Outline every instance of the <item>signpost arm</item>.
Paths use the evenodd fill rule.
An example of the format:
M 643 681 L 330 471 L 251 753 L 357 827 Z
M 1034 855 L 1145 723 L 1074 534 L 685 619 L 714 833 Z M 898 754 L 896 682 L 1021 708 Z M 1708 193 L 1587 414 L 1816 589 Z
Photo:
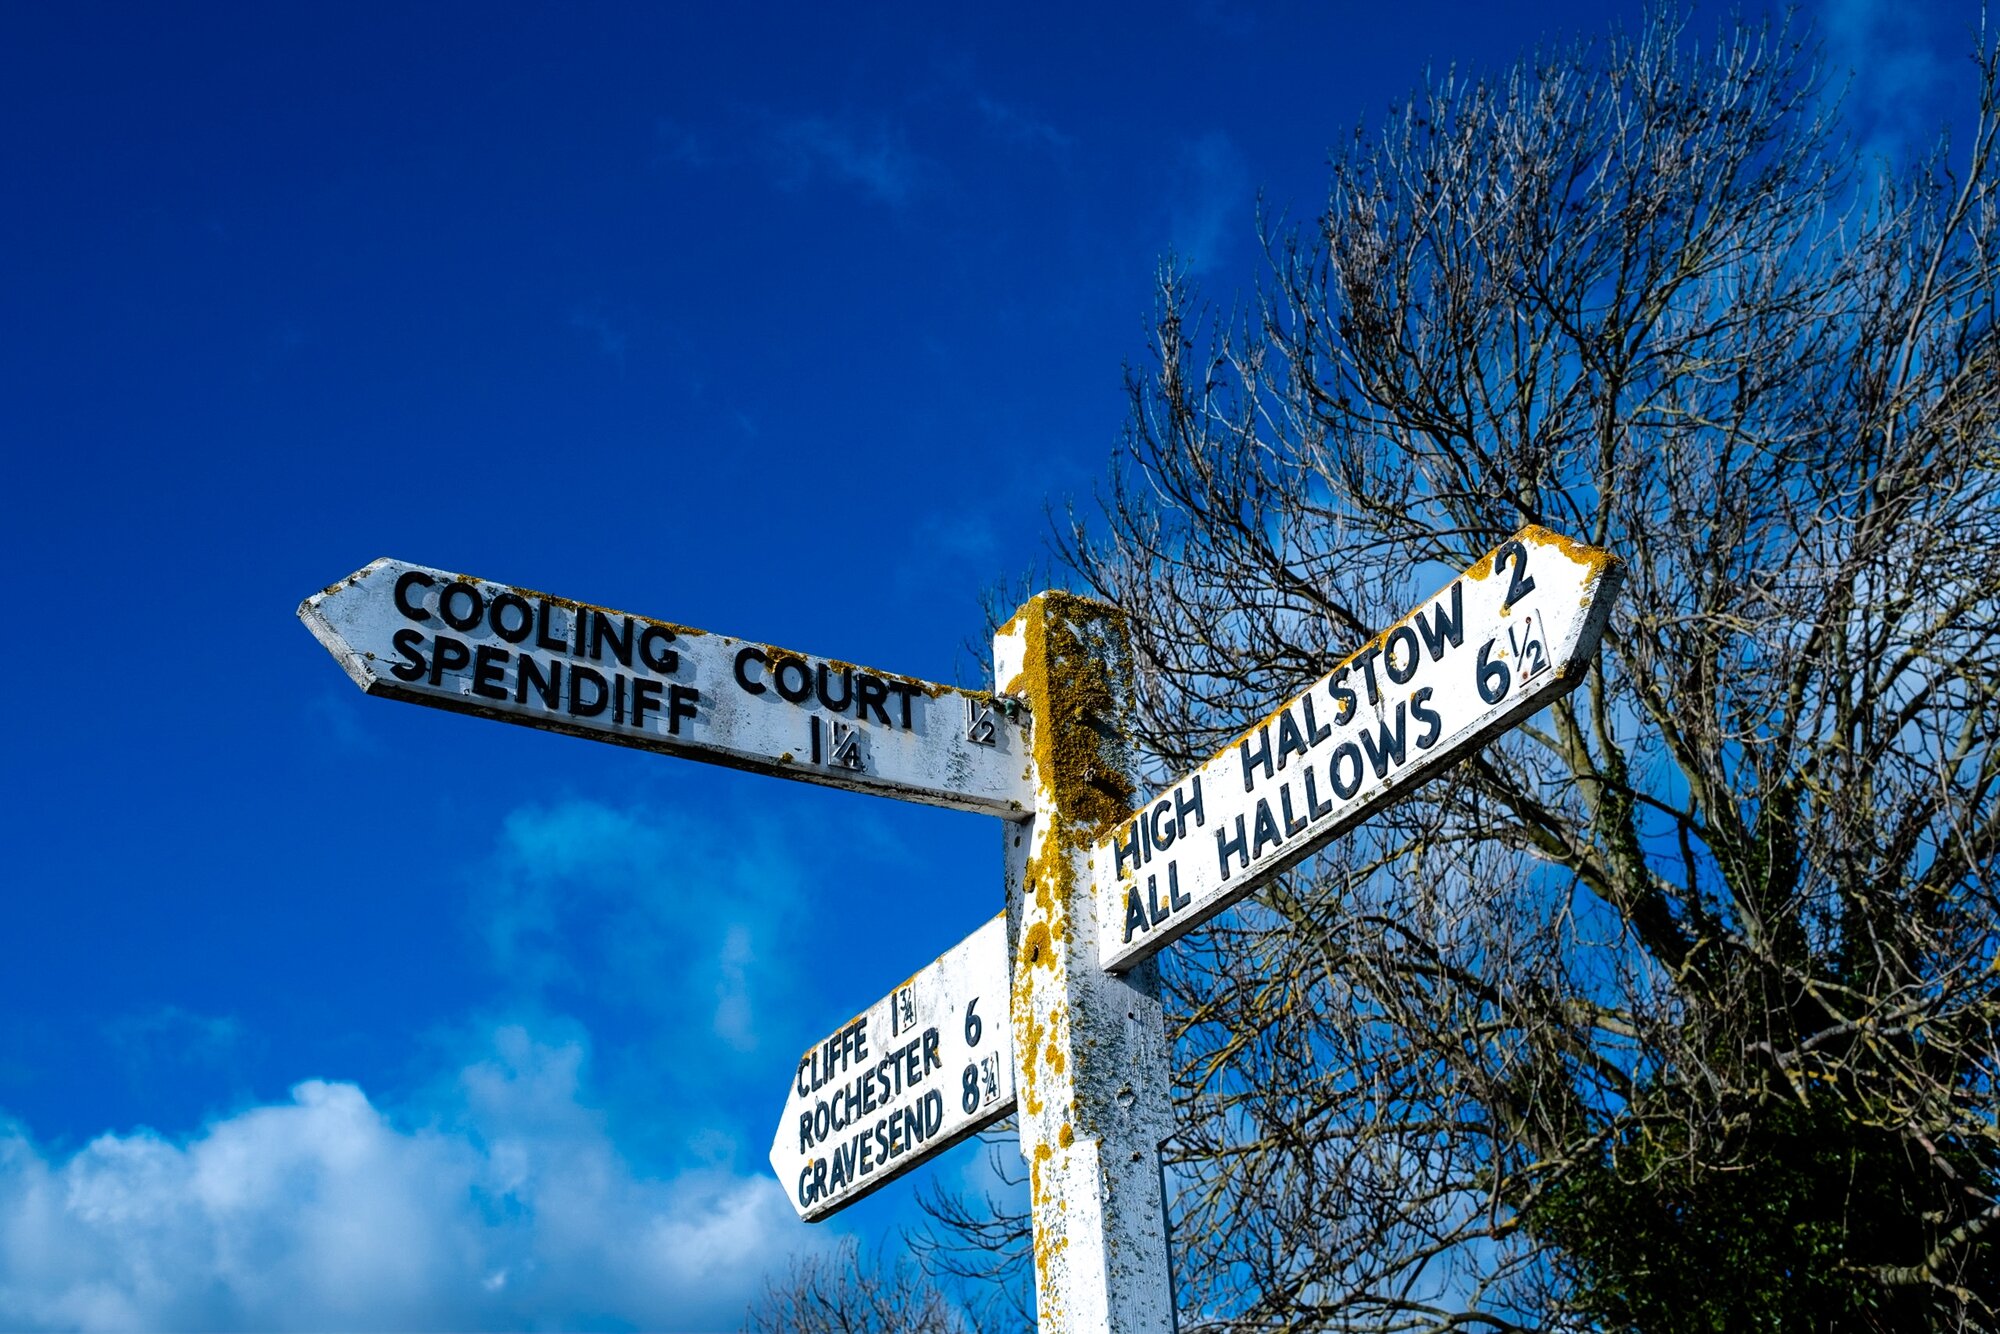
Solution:
M 1172 1128 L 1168 1052 L 1155 966 L 1150 960 L 1116 976 L 1099 967 L 1099 925 L 1092 887 L 1091 851 L 1104 831 L 1127 816 L 1136 797 L 1125 740 L 1130 664 L 1122 617 L 1114 608 L 1063 593 L 1043 593 L 1024 605 L 995 637 L 996 686 L 1029 705 L 1034 816 L 1004 826 L 1008 924 L 1013 961 L 1011 1002 L 1021 1147 L 1030 1178 L 1038 1326 L 1042 1334 L 1172 1334 L 1176 1327 L 1160 1147 Z

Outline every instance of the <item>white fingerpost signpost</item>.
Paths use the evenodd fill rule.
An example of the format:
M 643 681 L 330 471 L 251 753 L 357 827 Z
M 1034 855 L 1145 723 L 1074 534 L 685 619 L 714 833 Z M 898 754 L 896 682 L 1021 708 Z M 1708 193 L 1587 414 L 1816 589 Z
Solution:
M 303 602 L 298 615 L 366 692 L 745 769 L 1002 817 L 1004 911 L 805 1051 L 792 1071 L 770 1161 L 802 1219 L 819 1221 L 1013 1111 L 1030 1185 L 1038 1328 L 1045 1334 L 1169 1334 L 1176 1328 L 1161 1147 L 1172 1130 L 1169 1054 L 1152 955 L 1368 816 L 1581 682 L 1592 661 L 1623 572 L 1609 554 L 1529 526 L 1160 795 L 1137 803 L 1127 745 L 1131 667 L 1121 612 L 1062 592 L 1032 598 L 994 638 L 995 694 L 967 691 L 404 562 L 379 560 Z

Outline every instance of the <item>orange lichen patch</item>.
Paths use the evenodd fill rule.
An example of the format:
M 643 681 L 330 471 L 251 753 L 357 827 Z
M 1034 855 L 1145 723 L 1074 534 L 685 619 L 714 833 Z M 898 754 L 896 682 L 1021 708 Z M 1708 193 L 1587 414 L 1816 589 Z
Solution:
M 1593 583 L 1612 570 L 1621 569 L 1623 562 L 1612 553 L 1536 525 L 1528 525 L 1519 536 L 1537 543 L 1555 547 L 1567 558 L 1586 569 L 1586 585 Z
M 1066 1231 L 1061 1227 L 1060 1201 L 1049 1180 L 1053 1155 L 1050 1146 L 1045 1143 L 1036 1146 L 1030 1165 L 1032 1206 L 1038 1216 L 1033 1230 L 1038 1302 L 1057 1295 L 1050 1281 L 1050 1268 L 1067 1243 Z
M 1074 1142 L 1075 1137 L 1073 1129 L 1069 1123 L 1065 1122 L 1061 1127 L 1058 1136 L 1058 1144 L 1065 1149 L 1069 1148 Z

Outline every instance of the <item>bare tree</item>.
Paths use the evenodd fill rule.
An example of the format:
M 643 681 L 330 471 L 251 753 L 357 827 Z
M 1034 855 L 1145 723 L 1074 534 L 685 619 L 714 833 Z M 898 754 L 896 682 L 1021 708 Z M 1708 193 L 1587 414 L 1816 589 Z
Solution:
M 1132 424 L 1101 515 L 1073 526 L 1067 555 L 1084 584 L 1132 614 L 1143 737 L 1162 778 L 1203 758 L 1527 521 L 1613 549 L 1629 578 L 1596 667 L 1580 691 L 1171 954 L 1182 1128 L 1173 1148 L 1184 1326 L 1205 1329 L 2000 1329 L 2000 1142 L 1994 1088 L 2000 1015 L 2000 699 L 2000 228 L 1996 228 L 1995 52 L 1984 45 L 1972 140 L 1908 164 L 1859 161 L 1796 33 L 1731 25 L 1704 43 L 1667 15 L 1634 36 L 1531 58 L 1491 81 L 1445 76 L 1333 156 L 1330 200 L 1316 227 L 1269 235 L 1270 286 L 1248 315 L 1216 320 L 1174 272 L 1161 281 L 1156 365 L 1132 379 Z
M 744 1334 L 970 1334 L 974 1328 L 966 1313 L 928 1281 L 912 1262 L 903 1258 L 887 1264 L 865 1260 L 859 1242 L 847 1236 L 832 1250 L 795 1260 L 786 1276 L 771 1282 L 749 1312 Z

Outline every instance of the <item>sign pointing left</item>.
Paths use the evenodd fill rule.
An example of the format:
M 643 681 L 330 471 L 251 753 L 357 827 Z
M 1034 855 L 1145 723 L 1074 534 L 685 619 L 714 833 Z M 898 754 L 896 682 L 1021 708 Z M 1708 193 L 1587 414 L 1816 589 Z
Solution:
M 995 697 L 385 558 L 303 601 L 298 616 L 367 693 L 821 784 L 846 787 L 963 810 L 1020 818 L 1033 808 L 1025 728 Z

